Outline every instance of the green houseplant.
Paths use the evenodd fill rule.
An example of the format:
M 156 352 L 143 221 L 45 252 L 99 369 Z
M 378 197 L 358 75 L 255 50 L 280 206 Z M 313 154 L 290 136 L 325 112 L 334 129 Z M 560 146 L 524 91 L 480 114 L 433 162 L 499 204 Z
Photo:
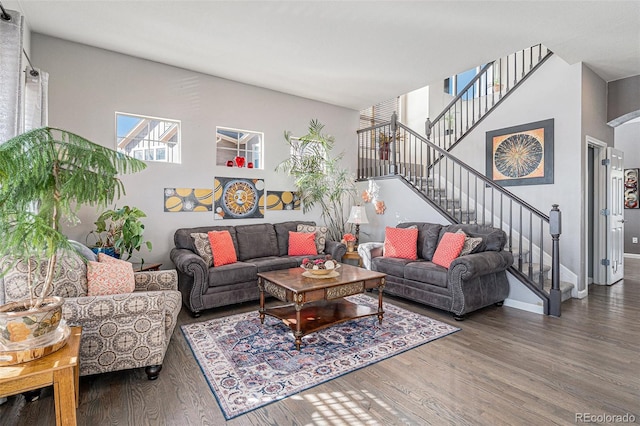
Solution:
M 94 246 L 100 251 L 107 251 L 104 249 L 112 249 L 117 255 L 121 256 L 127 254 L 126 260 L 130 259 L 135 251 L 139 251 L 144 243 L 149 251 L 153 248 L 150 241 L 143 241 L 143 235 L 145 227 L 141 221 L 146 215 L 143 211 L 137 208 L 126 205 L 122 207 L 103 211 L 94 223 L 96 229 L 89 234 L 94 236 L 96 240 Z
M 309 125 L 308 134 L 295 139 L 289 131 L 284 132 L 285 141 L 290 147 L 292 155 L 277 166 L 276 171 L 284 172 L 293 177 L 303 205 L 303 212 L 306 213 L 316 205 L 320 205 L 322 212 L 322 217 L 328 229 L 328 236 L 335 241 L 340 241 L 345 233 L 345 226 L 348 213 L 345 208 L 350 206 L 355 197 L 356 190 L 353 175 L 346 169 L 340 166 L 341 154 L 335 157 L 331 157 L 331 152 L 334 147 L 335 141 L 333 136 L 323 133 L 324 125 L 314 118 Z
M 0 257 L 10 260 L 4 263 L 3 275 L 21 261 L 28 265 L 28 275 L 29 299 L 21 302 L 18 306 L 12 305 L 7 309 L 22 311 L 28 316 L 50 303 L 47 297 L 56 274 L 56 263 L 58 254 L 61 250 L 72 251 L 72 247 L 66 236 L 60 232 L 62 220 L 72 225 L 79 222 L 76 213 L 81 205 L 106 206 L 125 192 L 118 174 L 140 171 L 146 167 L 145 163 L 89 141 L 73 133 L 56 128 L 44 127 L 21 134 L 0 145 L 0 239 L 2 243 Z M 8 304 L 0 308 L 0 336 L 16 337 L 11 332 L 5 313 Z M 35 294 L 35 285 L 43 282 L 40 294 Z M 24 331 L 24 325 L 34 321 L 24 319 L 20 328 Z M 20 340 L 26 340 L 21 332 Z M 16 312 L 6 312 L 9 316 Z

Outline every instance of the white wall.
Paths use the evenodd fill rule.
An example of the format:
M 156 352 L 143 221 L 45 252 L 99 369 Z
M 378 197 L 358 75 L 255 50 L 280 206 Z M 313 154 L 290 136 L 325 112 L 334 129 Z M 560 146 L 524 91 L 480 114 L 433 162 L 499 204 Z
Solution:
M 182 164 L 148 163 L 147 169 L 140 173 L 123 177 L 127 194 L 117 202 L 118 206 L 133 205 L 147 212 L 145 236 L 154 246 L 151 253 L 142 252 L 145 262 L 162 262 L 165 268 L 173 267 L 169 260 L 175 229 L 182 227 L 270 222 L 303 219 L 302 211 L 288 212 L 266 212 L 263 220 L 213 220 L 213 213 L 165 213 L 163 206 L 163 189 L 167 187 L 212 188 L 214 176 L 264 177 L 267 190 L 293 190 L 293 182 L 286 176 L 273 170 L 289 154 L 282 135 L 286 129 L 300 135 L 306 134 L 309 120 L 315 117 L 326 125 L 325 130 L 336 137 L 336 152 L 345 151 L 345 162 L 356 157 L 356 134 L 359 112 L 194 72 L 34 33 L 31 42 L 32 60 L 50 73 L 49 94 L 49 125 L 74 132 L 104 146 L 115 147 L 115 111 L 182 120 Z M 235 169 L 215 166 L 215 126 L 223 126 L 264 132 L 265 170 Z M 79 213 L 83 224 L 65 231 L 70 237 L 83 242 L 99 212 L 95 208 L 83 207 Z M 319 221 L 319 212 L 315 211 L 303 218 Z

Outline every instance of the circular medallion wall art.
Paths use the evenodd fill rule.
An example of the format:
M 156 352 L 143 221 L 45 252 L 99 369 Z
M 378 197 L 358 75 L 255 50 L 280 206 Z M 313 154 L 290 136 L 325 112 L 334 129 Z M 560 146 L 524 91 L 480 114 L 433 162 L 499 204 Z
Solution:
M 264 209 L 259 208 L 260 200 L 263 199 L 264 189 L 264 181 L 260 179 L 230 178 L 219 177 L 215 179 L 214 186 L 215 219 L 264 218 Z
M 543 147 L 541 143 L 538 139 L 531 135 L 524 133 L 512 135 L 503 140 L 495 150 L 494 159 L 494 163 L 497 170 L 503 175 L 508 178 L 520 178 L 534 175 L 543 165 Z

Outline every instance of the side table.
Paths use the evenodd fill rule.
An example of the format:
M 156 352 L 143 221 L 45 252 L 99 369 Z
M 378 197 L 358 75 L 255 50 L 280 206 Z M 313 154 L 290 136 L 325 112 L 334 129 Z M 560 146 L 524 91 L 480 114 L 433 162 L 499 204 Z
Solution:
M 357 265 L 358 267 L 362 267 L 362 259 L 360 255 L 358 254 L 357 250 L 352 251 L 354 252 L 349 252 L 347 251 L 343 256 L 343 261 L 344 259 L 353 260 L 357 260 Z
M 158 271 L 159 269 L 162 265 L 162 263 L 132 263 L 134 272 L 151 271 Z
M 0 367 L 0 398 L 53 385 L 56 417 L 56 425 L 76 425 L 76 411 L 79 400 L 79 350 L 81 335 L 81 327 L 71 327 L 71 333 L 66 345 L 57 351 L 41 358 L 21 364 Z

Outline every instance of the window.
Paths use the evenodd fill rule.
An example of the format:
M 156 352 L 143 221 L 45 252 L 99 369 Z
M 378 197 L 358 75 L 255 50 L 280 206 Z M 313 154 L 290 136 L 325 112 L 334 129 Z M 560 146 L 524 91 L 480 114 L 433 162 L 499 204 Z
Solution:
M 444 92 L 454 96 L 460 95 L 462 91 L 482 70 L 482 65 L 448 78 L 444 80 Z M 490 91 L 489 89 L 493 83 L 492 78 L 492 67 L 487 72 L 468 89 L 462 96 L 463 101 L 487 95 Z
M 244 164 L 244 167 L 250 167 L 259 169 L 263 169 L 263 133 L 254 131 L 249 131 L 223 127 L 216 127 L 216 165 L 226 165 L 230 164 L 237 165 L 236 158 L 238 157 L 243 159 L 240 164 Z
M 181 163 L 180 154 L 180 121 L 137 115 L 116 112 L 116 147 L 118 152 L 124 153 L 140 160 L 176 163 Z

